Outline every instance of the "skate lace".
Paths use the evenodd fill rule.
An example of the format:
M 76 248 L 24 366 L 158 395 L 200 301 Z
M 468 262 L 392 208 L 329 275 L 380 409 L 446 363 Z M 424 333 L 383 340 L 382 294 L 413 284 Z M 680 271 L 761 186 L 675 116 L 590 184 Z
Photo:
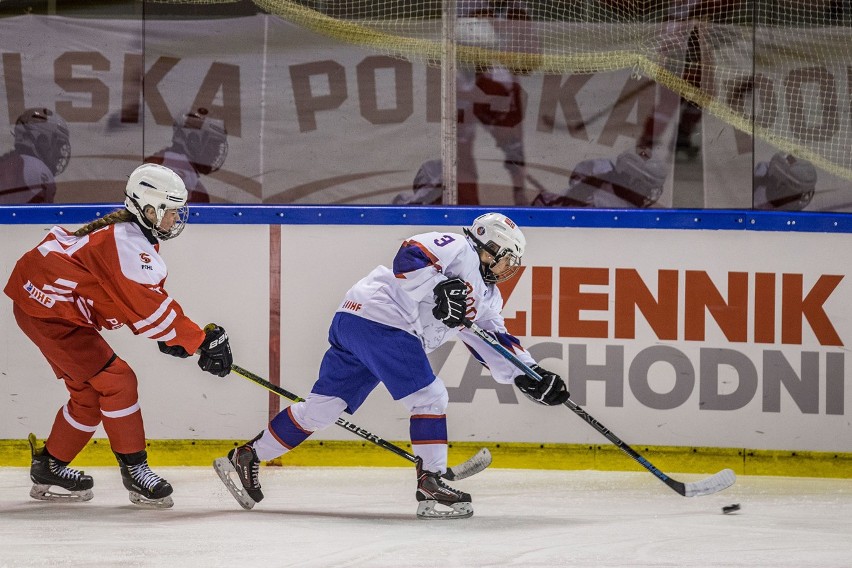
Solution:
M 146 462 L 141 464 L 128 466 L 128 470 L 131 476 L 137 483 L 148 491 L 152 491 L 153 487 L 163 479 L 152 471 Z
M 64 479 L 77 480 L 80 478 L 82 472 L 68 467 L 62 464 L 53 459 L 49 459 L 49 468 L 52 473 Z
M 443 481 L 439 474 L 430 472 L 424 472 L 421 478 L 420 488 L 428 493 L 432 493 L 429 487 L 429 482 L 434 483 L 437 488 L 441 488 L 458 495 L 459 491 L 443 482 Z
M 260 484 L 259 483 L 259 461 L 256 460 L 252 460 L 250 468 L 250 481 L 253 488 L 259 488 Z

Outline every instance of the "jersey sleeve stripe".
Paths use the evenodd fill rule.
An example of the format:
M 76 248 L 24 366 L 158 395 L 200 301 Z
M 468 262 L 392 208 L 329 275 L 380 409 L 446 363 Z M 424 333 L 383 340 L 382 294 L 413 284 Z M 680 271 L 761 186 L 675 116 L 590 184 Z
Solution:
M 156 338 L 157 341 L 162 341 L 166 342 L 172 340 L 170 339 L 174 339 L 177 335 L 176 331 L 172 328 L 167 334 Z
M 393 272 L 397 278 L 404 278 L 405 273 L 412 272 L 438 263 L 438 258 L 432 253 L 427 248 L 417 241 L 410 240 L 403 242 L 393 261 Z
M 55 283 L 60 286 L 64 286 L 70 289 L 76 289 L 78 283 L 73 281 L 68 280 L 63 278 L 56 278 Z
M 157 325 L 145 331 L 140 333 L 143 337 L 153 338 L 164 334 L 165 332 L 170 331 L 171 325 L 177 317 L 177 313 L 173 310 L 170 310 L 167 316 Z
M 160 305 L 156 311 L 147 318 L 136 322 L 132 324 L 137 331 L 143 328 L 153 324 L 159 320 L 165 312 L 169 304 L 173 301 L 171 297 L 167 297 Z

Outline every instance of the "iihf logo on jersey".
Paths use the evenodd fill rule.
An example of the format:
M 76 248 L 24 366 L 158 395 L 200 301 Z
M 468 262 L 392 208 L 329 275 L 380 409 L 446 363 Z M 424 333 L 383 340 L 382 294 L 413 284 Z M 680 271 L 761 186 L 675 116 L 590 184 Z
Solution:
M 144 270 L 153 270 L 153 268 L 150 264 L 152 260 L 151 256 L 145 252 L 141 252 L 139 256 L 142 263 L 141 268 Z
M 56 301 L 51 297 L 29 281 L 28 280 L 23 287 L 28 294 L 30 298 L 51 309 Z

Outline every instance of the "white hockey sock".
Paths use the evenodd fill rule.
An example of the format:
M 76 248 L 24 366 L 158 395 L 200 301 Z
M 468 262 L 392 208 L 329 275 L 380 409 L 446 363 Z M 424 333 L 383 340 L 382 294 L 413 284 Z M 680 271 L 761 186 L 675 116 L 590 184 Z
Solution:
M 423 469 L 432 472 L 443 474 L 447 471 L 447 456 L 448 446 L 445 444 L 415 444 L 413 448 L 414 455 L 421 458 L 423 462 Z
M 259 439 L 252 443 L 252 445 L 260 461 L 268 461 L 277 458 L 290 450 L 284 446 L 271 434 L 267 428 L 263 431 L 262 435 Z

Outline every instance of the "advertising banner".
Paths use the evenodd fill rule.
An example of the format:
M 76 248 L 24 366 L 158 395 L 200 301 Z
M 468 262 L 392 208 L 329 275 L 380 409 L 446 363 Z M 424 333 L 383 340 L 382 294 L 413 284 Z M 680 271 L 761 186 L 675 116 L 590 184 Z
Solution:
M 503 288 L 507 327 L 544 367 L 566 377 L 573 400 L 631 444 L 852 452 L 852 390 L 846 377 L 847 346 L 852 338 L 852 320 L 846 307 L 851 281 L 837 258 L 847 257 L 848 240 L 830 234 L 747 231 L 656 230 L 524 227 L 528 243 L 522 274 Z M 166 288 L 197 323 L 217 322 L 229 331 L 236 363 L 303 396 L 310 391 L 327 344 L 327 328 L 347 289 L 379 264 L 390 265 L 402 241 L 434 226 L 281 225 L 280 234 L 266 226 L 196 225 L 160 249 L 171 271 Z M 119 330 L 104 335 L 139 374 L 141 403 L 149 438 L 229 439 L 253 437 L 269 420 L 269 392 L 233 374 L 221 380 L 201 372 L 193 361 L 164 357 L 150 340 Z M 597 444 L 604 439 L 565 408 L 544 408 L 530 403 L 511 385 L 498 385 L 460 342 L 454 342 L 431 352 L 432 367 L 449 388 L 448 420 L 450 440 Z M 0 438 L 23 438 L 31 431 L 45 432 L 67 395 L 37 350 L 14 325 L 10 302 L 0 302 L 0 321 L 7 322 L 0 346 Z M 360 426 L 393 440 L 408 438 L 408 412 L 380 384 L 354 418 Z M 16 259 L 43 236 L 46 226 L 0 226 L 0 279 L 4 284 Z M 316 434 L 316 439 L 349 439 L 336 427 Z M 280 261 L 280 285 L 270 289 L 270 267 Z M 280 330 L 270 328 L 270 315 L 280 307 Z M 280 377 L 268 377 L 272 362 L 280 363 Z
M 66 166 L 35 174 L 37 189 L 15 192 L 19 164 L 1 162 L 0 203 L 43 202 L 111 202 L 131 170 L 144 159 L 166 164 L 182 173 L 194 202 L 235 203 L 357 204 L 428 203 L 435 199 L 414 195 L 415 179 L 424 164 L 441 158 L 441 68 L 387 56 L 310 32 L 271 15 L 193 21 L 189 20 L 105 20 L 26 16 L 0 19 L 0 123 L 9 124 L 10 136 L 0 138 L 2 151 L 11 150 L 41 117 L 24 116 L 29 109 L 47 109 L 49 124 L 63 120 L 71 147 Z M 486 69 L 460 69 L 457 80 L 459 180 L 462 204 L 628 207 L 672 206 L 673 148 L 678 119 L 676 95 L 630 70 L 584 75 L 551 75 L 529 70 L 513 73 L 496 63 Z M 51 38 L 35 46 L 26 38 Z M 46 143 L 60 146 L 52 136 Z

